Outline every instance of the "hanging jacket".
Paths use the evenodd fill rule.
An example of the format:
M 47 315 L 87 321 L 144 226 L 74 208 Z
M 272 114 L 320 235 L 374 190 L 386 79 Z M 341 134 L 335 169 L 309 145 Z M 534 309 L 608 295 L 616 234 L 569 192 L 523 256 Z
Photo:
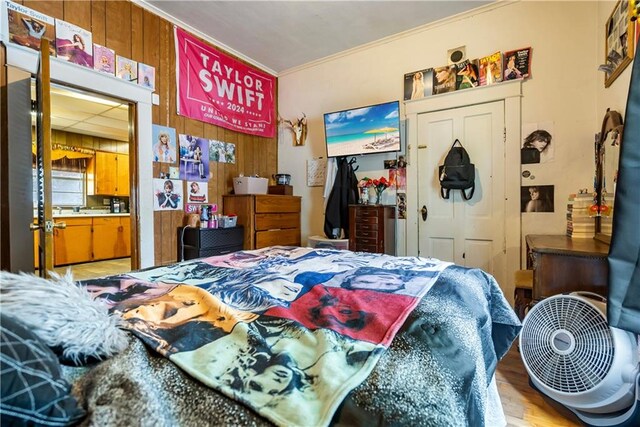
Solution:
M 344 230 L 344 236 L 348 237 L 349 233 L 349 213 L 348 208 L 349 204 L 356 204 L 358 191 L 357 184 L 357 179 L 352 166 L 355 161 L 355 157 L 350 161 L 343 157 L 337 158 L 337 173 L 335 179 L 334 184 L 328 199 L 325 212 L 325 217 L 324 232 L 327 238 L 333 239 L 337 239 L 341 238 L 341 230 Z

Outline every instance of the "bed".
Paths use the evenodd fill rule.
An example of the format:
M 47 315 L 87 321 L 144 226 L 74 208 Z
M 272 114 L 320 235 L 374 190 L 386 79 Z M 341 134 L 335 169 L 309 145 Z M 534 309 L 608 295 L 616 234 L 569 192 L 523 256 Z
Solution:
M 156 426 L 249 425 L 421 425 L 440 426 L 505 424 L 493 375 L 498 361 L 509 349 L 521 326 L 494 279 L 479 269 L 469 269 L 430 259 L 293 247 L 272 247 L 253 251 L 245 251 L 81 282 L 93 296 L 107 304 L 112 312 L 122 316 L 131 335 L 125 351 L 103 361 L 79 367 L 64 366 L 63 375 L 73 386 L 73 393 L 87 413 L 80 425 L 152 425 Z

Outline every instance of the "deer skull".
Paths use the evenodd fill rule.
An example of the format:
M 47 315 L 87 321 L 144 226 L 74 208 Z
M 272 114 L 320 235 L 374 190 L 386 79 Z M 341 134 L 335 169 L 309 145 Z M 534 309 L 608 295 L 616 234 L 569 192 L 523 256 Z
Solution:
M 280 121 L 286 125 L 292 132 L 294 137 L 294 146 L 300 146 L 304 145 L 306 139 L 307 131 L 307 123 L 306 116 L 303 112 L 303 117 L 293 120 L 294 121 L 282 119 Z

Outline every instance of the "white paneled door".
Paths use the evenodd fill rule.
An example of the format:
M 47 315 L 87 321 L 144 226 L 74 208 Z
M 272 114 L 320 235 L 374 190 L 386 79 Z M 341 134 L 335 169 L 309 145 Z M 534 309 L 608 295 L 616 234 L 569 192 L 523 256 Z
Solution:
M 418 243 L 419 255 L 432 257 L 469 267 L 478 267 L 492 274 L 502 284 L 506 276 L 505 209 L 505 136 L 504 101 L 497 101 L 478 105 L 418 114 L 418 186 L 419 192 Z M 475 192 L 471 200 L 465 201 L 458 190 L 451 190 L 449 199 L 441 198 L 438 177 L 438 166 L 442 164 L 455 139 L 460 140 L 475 165 Z

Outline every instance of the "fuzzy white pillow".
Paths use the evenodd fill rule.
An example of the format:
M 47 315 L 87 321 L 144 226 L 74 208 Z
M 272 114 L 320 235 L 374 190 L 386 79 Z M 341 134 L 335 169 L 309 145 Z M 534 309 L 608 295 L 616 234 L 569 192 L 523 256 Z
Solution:
M 17 274 L 1 271 L 0 276 L 0 309 L 2 313 L 13 317 L 26 325 L 50 347 L 62 347 L 63 356 L 77 363 L 92 357 L 102 359 L 122 351 L 128 344 L 127 333 L 121 328 L 123 321 L 119 315 L 109 314 L 107 306 L 99 300 L 94 300 L 86 290 L 74 282 L 70 271 L 63 277 L 52 272 L 52 280 L 44 279 L 34 275 L 23 273 Z

